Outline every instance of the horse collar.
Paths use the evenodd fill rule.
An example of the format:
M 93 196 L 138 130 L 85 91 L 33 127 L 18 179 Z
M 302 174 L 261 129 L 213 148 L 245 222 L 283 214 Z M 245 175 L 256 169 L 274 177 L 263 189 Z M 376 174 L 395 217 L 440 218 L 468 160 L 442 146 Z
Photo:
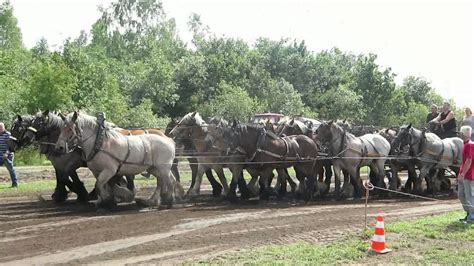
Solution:
M 96 138 L 94 144 L 93 149 L 89 155 L 85 156 L 84 161 L 89 162 L 87 161 L 91 161 L 101 149 L 101 147 L 102 147 L 105 135 L 105 127 L 103 123 L 99 123 L 98 121 L 98 126 L 96 134 Z M 83 141 L 81 142 L 83 143 L 88 139 L 93 136 L 93 134 L 87 138 Z

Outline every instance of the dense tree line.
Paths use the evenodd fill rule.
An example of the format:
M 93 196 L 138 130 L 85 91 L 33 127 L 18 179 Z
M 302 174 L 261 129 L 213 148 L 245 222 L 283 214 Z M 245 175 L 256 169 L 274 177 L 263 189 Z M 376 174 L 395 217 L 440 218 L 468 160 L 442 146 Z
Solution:
M 291 115 L 298 114 L 325 119 L 345 118 L 361 124 L 387 126 L 410 122 L 417 124 L 423 123 L 431 103 L 441 104 L 443 100 L 425 79 L 411 76 L 406 78 L 400 87 L 394 81 L 395 73 L 389 68 L 383 68 L 376 63 L 377 56 L 373 54 L 357 54 L 342 51 L 336 48 L 318 52 L 309 51 L 304 41 L 259 39 L 251 45 L 241 40 L 217 36 L 201 22 L 199 15 L 190 16 L 188 26 L 193 35 L 192 44 L 187 44 L 179 37 L 174 19 L 167 17 L 159 1 L 120 0 L 101 10 L 102 14 L 92 26 L 89 32 L 83 32 L 75 39 L 67 39 L 59 50 L 51 51 L 46 40 L 41 40 L 31 49 L 26 49 L 22 43 L 22 37 L 11 4 L 7 1 L 0 6 L 0 120 L 10 122 L 17 113 L 32 113 L 39 109 L 52 109 L 68 111 L 80 109 L 92 113 L 105 110 L 109 119 L 122 126 L 141 127 L 162 125 L 167 118 L 179 116 L 191 111 L 198 110 L 206 116 L 215 115 L 245 120 L 257 112 L 276 112 Z

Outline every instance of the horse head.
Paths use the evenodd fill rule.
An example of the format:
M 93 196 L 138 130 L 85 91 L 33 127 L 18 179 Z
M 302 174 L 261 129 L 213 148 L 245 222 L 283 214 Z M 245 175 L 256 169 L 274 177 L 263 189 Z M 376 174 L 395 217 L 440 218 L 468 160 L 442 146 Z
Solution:
M 23 115 L 25 116 L 17 115 L 17 117 L 12 124 L 11 130 L 10 131 L 11 135 L 9 140 L 7 142 L 8 149 L 13 152 L 17 149 L 21 148 L 31 143 L 32 142 L 29 142 L 25 141 L 24 136 L 27 131 L 28 127 L 32 126 L 31 125 L 33 120 L 33 116 L 29 115 Z
M 79 113 L 75 111 L 72 115 L 64 119 L 64 126 L 61 128 L 59 136 L 56 143 L 55 148 L 57 151 L 67 153 L 75 149 L 79 144 L 82 140 L 82 130 L 78 124 L 77 121 L 79 117 Z
M 394 150 L 397 154 L 398 154 L 407 147 L 409 147 L 412 145 L 414 136 L 414 127 L 413 129 L 411 122 L 409 125 L 405 126 L 401 126 L 400 129 L 393 142 Z
M 198 112 L 197 111 L 186 114 L 169 132 L 169 136 L 174 139 L 189 139 L 193 132 L 197 130 L 207 130 L 207 125 Z

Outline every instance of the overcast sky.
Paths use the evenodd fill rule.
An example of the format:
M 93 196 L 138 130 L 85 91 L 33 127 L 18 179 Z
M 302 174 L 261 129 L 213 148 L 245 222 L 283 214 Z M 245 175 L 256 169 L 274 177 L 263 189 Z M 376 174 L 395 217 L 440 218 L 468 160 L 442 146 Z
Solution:
M 266 37 L 277 40 L 283 37 L 305 41 L 310 50 L 318 51 L 335 47 L 358 54 L 371 52 L 378 55 L 378 64 L 389 67 L 398 75 L 396 80 L 400 85 L 404 77 L 412 75 L 425 77 L 442 96 L 455 99 L 458 105 L 474 107 L 474 51 L 473 37 L 474 33 L 474 5 L 469 1 L 419 1 L 390 1 L 386 0 L 370 1 L 346 1 L 244 0 L 237 1 L 217 0 L 164 0 L 163 5 L 168 16 L 176 19 L 179 31 L 184 40 L 188 41 L 190 37 L 187 27 L 188 16 L 193 12 L 200 15 L 203 22 L 210 27 L 211 31 L 220 35 L 242 39 L 252 44 L 257 37 Z M 100 15 L 97 9 L 98 4 L 107 6 L 110 0 L 99 1 L 85 0 L 11 0 L 26 46 L 31 48 L 41 37 L 45 37 L 53 48 L 60 46 L 67 37 L 77 37 L 81 30 L 89 31 L 91 25 Z

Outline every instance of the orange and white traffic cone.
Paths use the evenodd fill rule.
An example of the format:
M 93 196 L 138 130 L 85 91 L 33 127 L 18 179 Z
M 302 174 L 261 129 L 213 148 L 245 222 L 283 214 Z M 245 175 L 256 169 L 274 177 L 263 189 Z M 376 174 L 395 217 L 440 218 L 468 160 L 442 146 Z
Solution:
M 393 251 L 390 249 L 386 248 L 385 243 L 384 222 L 384 218 L 380 215 L 378 215 L 374 233 L 370 250 L 380 254 L 384 254 Z

